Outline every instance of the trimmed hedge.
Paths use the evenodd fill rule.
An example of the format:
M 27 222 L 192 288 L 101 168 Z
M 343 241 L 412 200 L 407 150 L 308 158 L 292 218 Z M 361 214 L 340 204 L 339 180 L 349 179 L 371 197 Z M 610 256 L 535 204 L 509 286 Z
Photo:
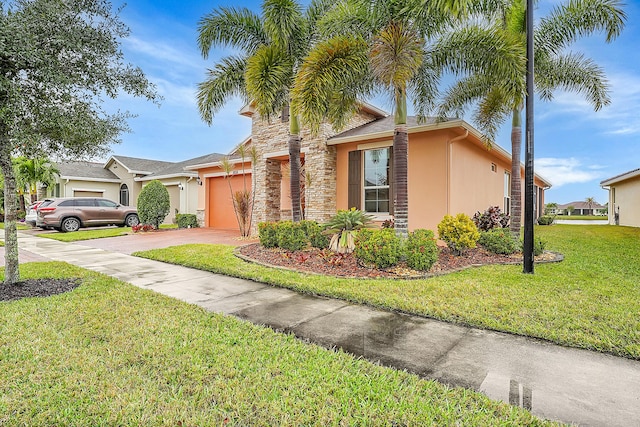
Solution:
M 497 228 L 489 231 L 481 232 L 480 238 L 478 242 L 482 246 L 489 251 L 493 253 L 505 255 L 515 253 L 518 249 L 518 244 L 517 240 L 513 238 L 509 229 L 503 228 Z
M 362 229 L 357 232 L 355 243 L 355 249 L 354 253 L 359 262 L 365 265 L 374 265 L 378 268 L 386 268 L 396 265 L 402 256 L 402 242 L 393 229 Z
M 434 233 L 430 230 L 422 229 L 418 229 L 408 235 L 406 246 L 406 258 L 407 266 L 415 270 L 424 271 L 429 271 L 438 258 L 438 253 L 439 253 Z
M 456 254 L 462 254 L 467 248 L 475 248 L 480 235 L 478 229 L 469 216 L 463 213 L 459 213 L 454 217 L 450 215 L 446 215 L 438 225 L 438 231 L 440 239 L 447 243 L 448 247 L 453 250 Z
M 199 227 L 196 215 L 194 214 L 177 214 L 176 217 L 176 222 L 178 226 L 178 228 L 195 228 Z

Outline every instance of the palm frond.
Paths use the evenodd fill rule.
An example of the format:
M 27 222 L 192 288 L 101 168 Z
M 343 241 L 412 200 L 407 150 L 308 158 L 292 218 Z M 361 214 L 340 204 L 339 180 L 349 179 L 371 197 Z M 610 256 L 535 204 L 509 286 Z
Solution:
M 289 56 L 276 45 L 265 45 L 258 49 L 255 54 L 248 59 L 245 74 L 245 81 L 247 94 L 256 104 L 256 109 L 261 116 L 268 118 L 282 109 L 288 103 L 289 89 L 293 83 L 293 65 Z
M 538 49 L 551 53 L 557 53 L 574 42 L 579 38 L 592 35 L 596 33 L 606 33 L 606 43 L 611 41 L 619 36 L 624 27 L 627 16 L 623 9 L 623 3 L 618 0 L 571 0 L 566 4 L 555 7 L 549 15 L 542 18 L 535 32 L 535 43 Z
M 292 54 L 295 49 L 295 41 L 303 37 L 305 30 L 305 22 L 300 5 L 293 0 L 264 0 L 262 7 L 264 20 L 264 28 L 269 35 L 273 44 L 277 45 L 280 49 L 285 50 Z
M 501 124 L 505 122 L 512 114 L 514 110 L 513 104 L 505 103 L 505 99 L 510 99 L 511 95 L 505 92 L 503 87 L 498 86 L 494 86 L 480 101 L 473 117 L 474 121 L 482 133 L 486 144 L 490 146 L 498 131 Z
M 611 100 L 609 96 L 609 86 L 603 69 L 590 59 L 585 57 L 581 54 L 574 53 L 535 63 L 536 69 L 536 87 L 539 91 L 542 98 L 548 100 L 553 99 L 552 90 L 558 88 L 584 95 L 596 111 L 609 104 Z
M 248 53 L 252 52 L 261 45 L 268 43 L 268 39 L 263 27 L 261 18 L 247 8 L 220 8 L 205 16 L 198 22 L 198 44 L 203 57 L 207 59 L 210 49 L 214 46 L 228 46 L 238 48 Z
M 233 57 L 226 57 L 219 62 L 214 69 L 208 71 L 206 80 L 198 84 L 197 102 L 201 117 L 206 123 L 211 124 L 214 115 L 225 103 L 229 97 L 236 95 L 240 96 L 247 100 L 245 89 L 244 73 L 247 64 L 243 58 Z
M 441 75 L 440 70 L 434 66 L 431 60 L 431 54 L 426 54 L 425 59 L 410 83 L 409 90 L 409 94 L 413 100 L 414 108 L 419 120 L 423 119 L 435 108 L 435 104 L 438 96 L 439 91 L 438 87 Z

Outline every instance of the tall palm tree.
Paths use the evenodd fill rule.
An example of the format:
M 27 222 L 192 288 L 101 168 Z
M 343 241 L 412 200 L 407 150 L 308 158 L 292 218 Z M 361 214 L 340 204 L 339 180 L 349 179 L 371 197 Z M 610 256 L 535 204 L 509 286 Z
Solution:
M 408 226 L 408 188 L 407 184 L 408 162 L 407 97 L 412 96 L 417 115 L 422 118 L 431 110 L 437 97 L 441 66 L 434 61 L 430 44 L 453 20 L 454 14 L 464 11 L 474 2 L 441 0 L 436 1 L 416 0 L 403 1 L 383 0 L 344 0 L 330 10 L 320 22 L 320 30 L 326 39 L 316 45 L 306 58 L 298 74 L 293 94 L 293 103 L 299 110 L 302 118 L 315 132 L 326 118 L 339 130 L 357 110 L 358 99 L 367 97 L 381 90 L 393 99 L 394 111 L 393 168 L 395 229 L 399 236 L 407 236 Z M 491 47 L 501 51 L 502 47 L 485 42 L 484 44 L 469 47 L 475 51 L 474 64 L 460 64 L 460 68 L 505 73 L 511 69 L 503 64 L 487 62 L 484 58 L 483 50 Z M 504 52 L 506 58 L 510 52 Z
M 497 63 L 513 64 L 514 68 L 504 74 L 481 71 L 468 73 L 448 89 L 439 110 L 439 116 L 445 116 L 451 114 L 462 115 L 465 109 L 474 107 L 474 120 L 489 141 L 493 139 L 500 125 L 510 117 L 512 121 L 511 143 L 512 147 L 511 186 L 511 232 L 519 237 L 521 224 L 521 169 L 522 113 L 525 96 L 526 33 L 524 0 L 497 0 L 486 2 L 478 2 L 471 6 L 472 11 L 485 18 L 472 25 L 467 25 L 443 37 L 435 55 L 439 64 L 455 70 L 458 64 L 472 60 L 468 56 L 474 53 L 457 47 L 476 44 L 476 40 L 496 39 L 496 46 L 504 46 L 503 50 L 489 49 L 483 54 L 491 61 Z M 609 90 L 603 69 L 584 55 L 565 51 L 579 38 L 601 32 L 605 32 L 607 43 L 616 38 L 622 31 L 626 17 L 619 0 L 570 0 L 564 4 L 556 7 L 546 16 L 540 19 L 534 31 L 534 78 L 536 91 L 543 100 L 552 100 L 554 90 L 562 89 L 582 94 L 596 111 L 609 103 Z M 520 63 L 513 63 L 513 56 L 502 58 L 502 52 L 520 53 Z
M 594 214 L 593 210 L 593 206 L 596 202 L 594 197 L 587 197 L 585 200 L 586 203 L 588 207 L 591 212 L 590 215 L 592 215 Z
M 238 54 L 222 58 L 208 73 L 207 79 L 199 85 L 198 104 L 202 118 L 206 123 L 211 123 L 214 115 L 231 96 L 240 96 L 247 102 L 252 102 L 262 118 L 268 118 L 288 108 L 290 103 L 290 92 L 296 74 L 303 58 L 310 49 L 316 38 L 315 30 L 317 22 L 328 7 L 328 2 L 321 0 L 313 0 L 304 12 L 296 0 L 263 0 L 261 16 L 245 8 L 218 8 L 200 20 L 198 41 L 203 57 L 207 58 L 213 46 L 228 46 L 239 50 Z M 290 180 L 293 221 L 301 220 L 300 171 L 300 122 L 298 113 L 292 105 L 289 112 L 289 156 L 291 171 Z
M 19 187 L 23 189 L 27 189 L 30 196 L 30 201 L 33 202 L 37 199 L 38 185 L 47 187 L 53 185 L 56 181 L 57 176 L 60 173 L 58 169 L 50 160 L 43 158 L 39 158 L 31 159 L 24 156 L 21 156 L 14 159 L 16 174 L 16 180 Z

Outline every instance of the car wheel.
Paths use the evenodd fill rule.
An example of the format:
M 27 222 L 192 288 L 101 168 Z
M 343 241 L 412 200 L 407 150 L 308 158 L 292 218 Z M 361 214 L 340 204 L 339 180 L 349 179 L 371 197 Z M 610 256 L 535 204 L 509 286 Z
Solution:
M 133 214 L 129 215 L 128 215 L 125 220 L 125 224 L 130 227 L 134 226 L 139 224 L 139 219 L 137 215 Z
M 64 232 L 72 232 L 77 231 L 80 227 L 80 222 L 77 218 L 71 217 L 63 220 L 61 224 L 61 231 Z

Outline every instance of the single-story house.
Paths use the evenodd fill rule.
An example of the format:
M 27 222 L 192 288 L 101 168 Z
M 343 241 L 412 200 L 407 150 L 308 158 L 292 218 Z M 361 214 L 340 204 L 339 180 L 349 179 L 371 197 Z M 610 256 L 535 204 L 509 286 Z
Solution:
M 582 216 L 589 215 L 605 215 L 601 213 L 606 207 L 597 202 L 589 203 L 585 201 L 576 201 L 565 204 L 559 204 L 555 210 L 555 213 L 562 215 L 578 215 Z
M 196 213 L 198 202 L 198 189 L 201 185 L 198 174 L 184 168 L 192 164 L 222 159 L 223 155 L 215 153 L 180 162 L 170 162 L 114 155 L 104 163 L 81 161 L 72 161 L 60 162 L 56 164 L 60 172 L 57 183 L 47 190 L 47 195 L 54 197 L 102 197 L 113 200 L 127 206 L 136 206 L 137 198 L 145 184 L 156 178 L 165 185 L 169 193 L 171 210 L 164 222 L 171 223 L 177 213 Z
M 496 205 L 508 213 L 510 201 L 511 155 L 497 145 L 487 146 L 479 132 L 463 120 L 437 121 L 433 119 L 421 124 L 412 116 L 408 121 L 409 143 L 408 187 L 409 195 L 409 230 L 424 228 L 434 230 L 445 214 L 465 213 L 470 215 Z M 363 103 L 359 112 L 351 121 L 344 132 L 336 133 L 325 123 L 317 137 L 303 130 L 301 155 L 304 171 L 301 177 L 303 208 L 307 219 L 325 221 L 339 210 L 353 207 L 367 211 L 380 222 L 393 217 L 393 194 L 392 169 L 394 120 L 383 111 Z M 229 157 L 234 169 L 229 179 L 219 160 L 192 164 L 185 169 L 197 172 L 203 184 L 198 201 L 199 218 L 205 227 L 237 229 L 230 193 L 246 186 L 253 187 L 255 196 L 254 229 L 258 222 L 290 219 L 288 164 L 288 117 L 285 113 L 277 119 L 263 121 L 249 104 L 239 113 L 252 119 L 252 135 L 241 144 L 256 147 L 259 160 L 253 165 L 248 158 L 242 159 L 235 150 Z M 540 176 L 535 175 L 535 218 L 544 212 L 544 191 L 552 185 Z
M 636 169 L 601 181 L 600 185 L 609 191 L 609 223 L 614 224 L 627 226 L 640 227 L 640 169 Z

